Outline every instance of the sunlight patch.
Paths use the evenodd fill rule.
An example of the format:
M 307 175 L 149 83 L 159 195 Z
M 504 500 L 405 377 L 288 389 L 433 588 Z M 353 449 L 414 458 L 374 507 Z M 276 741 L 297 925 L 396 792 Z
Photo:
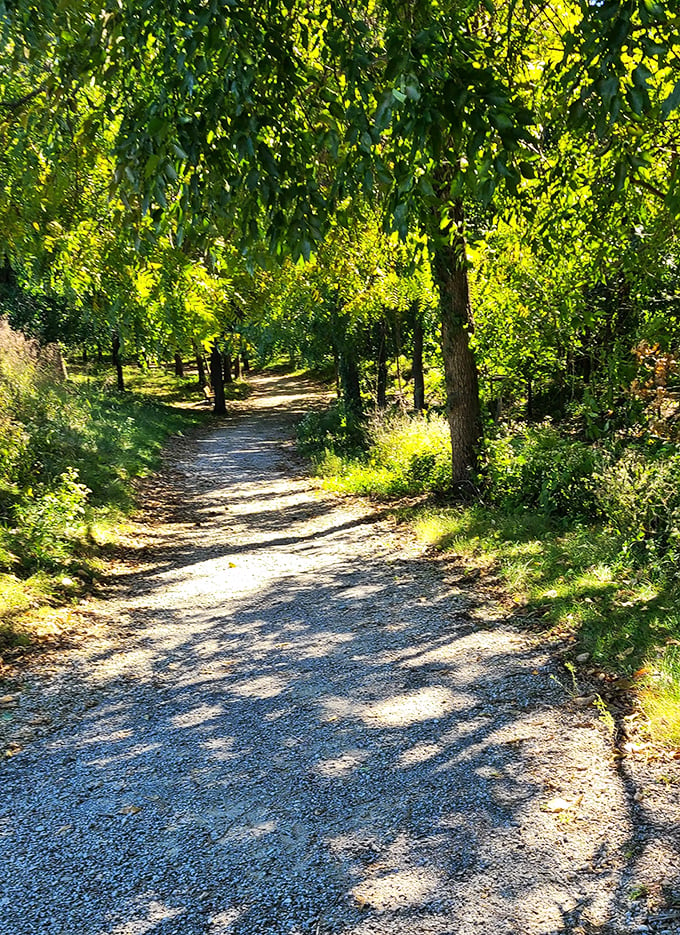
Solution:
M 234 925 L 242 913 L 239 909 L 228 909 L 211 916 L 210 923 L 209 935 L 231 935 L 234 931 Z
M 275 697 L 282 693 L 288 685 L 288 680 L 282 678 L 276 675 L 261 676 L 246 680 L 234 685 L 230 686 L 230 691 L 243 697 L 264 699 Z
M 442 751 L 442 746 L 435 744 L 420 743 L 409 749 L 402 752 L 399 758 L 399 765 L 403 767 L 409 767 L 426 761 L 434 757 Z
M 150 900 L 145 918 L 134 919 L 119 924 L 110 930 L 110 935 L 143 935 L 168 920 L 172 919 L 185 912 L 184 908 L 171 908 L 157 900 Z
M 223 708 L 219 705 L 213 705 L 201 704 L 185 713 L 174 716 L 171 720 L 172 725 L 177 728 L 189 728 L 196 727 L 223 714 Z
M 389 871 L 382 876 L 361 882 L 350 891 L 361 908 L 371 908 L 381 911 L 395 910 L 411 906 L 420 906 L 425 899 L 440 888 L 443 882 L 442 875 L 430 869 L 419 868 Z
M 369 756 L 369 752 L 365 750 L 352 750 L 346 752 L 339 756 L 334 758 L 330 758 L 319 762 L 315 765 L 314 770 L 318 774 L 328 778 L 347 776 L 362 764 Z
M 456 706 L 456 697 L 453 692 L 441 686 L 423 687 L 415 691 L 394 696 L 382 702 L 365 706 L 362 715 L 364 721 L 371 726 L 400 727 L 443 716 L 454 710 Z

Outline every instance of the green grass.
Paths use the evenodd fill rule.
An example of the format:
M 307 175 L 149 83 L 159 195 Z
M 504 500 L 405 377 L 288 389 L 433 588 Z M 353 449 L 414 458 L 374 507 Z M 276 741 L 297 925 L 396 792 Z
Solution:
M 314 457 L 315 472 L 323 478 L 326 488 L 338 492 L 370 496 L 381 499 L 443 491 L 450 485 L 451 471 L 450 442 L 448 426 L 442 416 L 425 417 L 396 414 L 378 422 L 368 423 L 365 430 L 368 447 L 364 457 L 343 456 L 329 447 Z M 324 419 L 324 414 L 316 415 L 317 420 Z M 329 434 L 332 443 L 333 435 Z
M 540 513 L 526 511 L 513 513 L 478 506 L 466 508 L 427 509 L 410 512 L 410 519 L 420 537 L 432 547 L 454 553 L 470 564 L 484 568 L 496 576 L 514 604 L 511 612 L 519 623 L 574 639 L 574 653 L 588 652 L 593 664 L 615 674 L 632 676 L 642 670 L 645 674 L 639 682 L 639 700 L 647 717 L 650 734 L 658 740 L 680 745 L 680 656 L 676 646 L 680 633 L 680 589 L 672 583 L 655 580 L 653 575 L 625 563 L 617 537 L 603 527 L 576 524 L 564 529 Z
M 680 589 L 674 573 L 678 524 L 675 453 L 656 460 L 628 451 L 608 463 L 606 454 L 543 426 L 489 444 L 486 489 L 492 503 L 467 506 L 434 506 L 432 493 L 441 499 L 448 487 L 450 450 L 444 419 L 398 417 L 364 427 L 365 451 L 355 454 L 347 444 L 348 428 L 331 409 L 312 418 L 300 438 L 302 451 L 312 456 L 314 468 L 327 490 L 388 500 L 429 494 L 429 505 L 396 506 L 397 514 L 411 522 L 423 540 L 434 548 L 454 552 L 466 563 L 488 571 L 498 581 L 508 600 L 510 614 L 520 625 L 571 640 L 574 654 L 587 653 L 592 664 L 612 674 L 635 677 L 633 683 L 651 735 L 658 741 L 680 745 Z
M 0 456 L 0 646 L 23 644 L 28 637 L 31 621 L 43 606 L 72 601 L 91 588 L 102 568 L 101 546 L 116 541 L 126 517 L 136 506 L 135 481 L 157 468 L 161 449 L 170 435 L 181 434 L 211 416 L 207 407 L 202 411 L 182 405 L 193 379 L 180 380 L 159 370 L 143 373 L 135 368 L 129 379 L 130 391 L 120 395 L 107 380 L 102 383 L 81 374 L 73 381 L 60 385 L 6 380 L 0 398 L 10 414 Z M 248 392 L 240 383 L 236 392 Z

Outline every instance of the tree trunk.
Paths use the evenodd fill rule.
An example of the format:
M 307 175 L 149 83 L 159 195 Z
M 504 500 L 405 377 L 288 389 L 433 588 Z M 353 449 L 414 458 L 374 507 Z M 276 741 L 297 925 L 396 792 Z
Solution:
M 413 347 L 412 368 L 413 382 L 414 410 L 418 412 L 423 411 L 425 407 L 424 372 L 423 369 L 423 328 L 422 323 L 416 310 L 414 322 Z
M 103 361 L 103 353 L 102 349 L 101 344 L 100 342 L 97 342 L 96 349 L 97 357 L 97 361 L 100 365 Z
M 241 360 L 240 353 L 237 353 L 234 359 L 234 374 L 236 380 L 241 380 L 242 375 Z
M 208 382 L 206 374 L 205 363 L 202 348 L 196 340 L 193 340 L 192 342 L 197 370 L 197 380 L 199 389 L 203 389 L 207 384 Z
M 88 361 L 88 352 L 87 347 L 83 346 L 82 351 L 82 361 L 83 365 L 87 365 Z
M 174 356 L 174 372 L 176 377 L 184 377 L 184 368 L 183 361 L 181 355 L 179 351 L 175 351 Z
M 386 398 L 388 373 L 387 368 L 387 330 L 384 318 L 380 324 L 378 352 L 377 359 L 377 385 L 376 389 L 377 405 L 379 409 L 385 409 L 387 404 L 387 396 Z
M 442 325 L 442 344 L 447 400 L 447 412 L 452 444 L 452 481 L 454 488 L 471 483 L 477 464 L 478 450 L 482 434 L 477 367 L 469 342 L 469 334 L 472 326 L 467 271 L 465 265 L 464 243 L 462 237 L 453 246 L 439 246 L 435 251 L 434 266 L 440 293 L 440 306 Z
M 3 266 L 0 267 L 0 284 L 6 285 L 13 288 L 16 284 L 16 279 L 9 256 L 6 252 L 4 258 Z
M 226 410 L 223 380 L 221 355 L 218 346 L 217 341 L 215 341 L 212 346 L 210 358 L 210 373 L 214 396 L 214 405 L 213 410 L 216 415 L 226 415 Z
M 225 384 L 231 384 L 233 381 L 233 366 L 231 354 L 228 351 L 222 354 L 223 378 Z
M 362 404 L 360 388 L 359 374 L 356 359 L 351 352 L 344 351 L 339 358 L 340 377 L 342 386 L 345 405 L 348 413 L 359 418 L 362 414 Z
M 398 398 L 400 407 L 403 407 L 403 392 L 401 368 L 401 342 L 400 323 L 397 317 L 394 324 L 395 352 L 395 359 L 397 376 Z
M 121 344 L 118 332 L 114 332 L 112 339 L 112 362 L 116 370 L 117 382 L 117 389 L 122 392 L 125 389 L 122 365 L 120 354 Z
M 243 370 L 245 374 L 249 373 L 250 369 L 250 365 L 249 361 L 248 352 L 242 349 L 241 354 L 242 362 L 243 366 Z

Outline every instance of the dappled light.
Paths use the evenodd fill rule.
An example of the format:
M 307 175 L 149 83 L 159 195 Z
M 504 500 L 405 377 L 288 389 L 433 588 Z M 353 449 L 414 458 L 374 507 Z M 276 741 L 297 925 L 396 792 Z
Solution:
M 438 686 L 419 689 L 410 693 L 397 695 L 377 704 L 366 706 L 362 713 L 363 720 L 370 726 L 379 727 L 404 727 L 418 722 L 441 718 L 451 713 L 457 705 L 467 706 L 465 698 L 461 699 L 449 690 Z
M 675 839 L 654 844 L 655 816 L 626 773 L 611 764 L 608 735 L 593 712 L 572 707 L 573 686 L 550 652 L 509 625 L 502 606 L 456 583 L 455 568 L 434 568 L 385 517 L 370 515 L 365 505 L 320 499 L 307 478 L 290 475 L 280 425 L 263 406 L 259 431 L 271 433 L 272 445 L 250 445 L 253 427 L 244 420 L 197 440 L 194 466 L 206 483 L 166 517 L 143 561 L 112 581 L 111 634 L 80 646 L 71 690 L 83 694 L 79 714 L 5 761 L 3 781 L 12 813 L 1 816 L 0 847 L 23 891 L 11 883 L 0 931 L 17 935 L 46 931 L 37 910 L 19 916 L 13 907 L 45 904 L 43 884 L 57 853 L 70 872 L 49 880 L 63 931 L 103 935 L 171 932 L 175 935 L 443 935 L 475 933 L 546 935 L 610 932 L 605 926 L 642 904 L 628 895 L 637 884 L 667 908 L 666 890 L 679 882 Z M 96 867 L 107 861 L 107 897 L 101 899 Z M 650 829 L 646 847 L 637 843 L 642 826 Z

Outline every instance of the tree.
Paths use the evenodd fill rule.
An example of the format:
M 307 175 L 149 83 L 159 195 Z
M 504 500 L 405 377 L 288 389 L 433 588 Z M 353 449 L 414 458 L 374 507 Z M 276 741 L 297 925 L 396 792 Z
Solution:
M 57 6 L 25 1 L 6 13 L 7 30 L 31 67 L 36 59 L 50 59 L 48 87 L 56 98 L 55 72 L 69 91 L 73 80 L 92 82 L 105 91 L 105 106 L 117 119 L 117 180 L 132 215 L 148 216 L 157 228 L 170 223 L 176 243 L 238 230 L 243 250 L 266 241 L 273 252 L 309 256 L 334 217 L 342 218 L 347 195 L 358 192 L 383 203 L 395 229 L 405 236 L 413 226 L 426 232 L 441 296 L 442 341 L 453 448 L 453 483 L 467 483 L 473 472 L 480 428 L 476 367 L 469 340 L 471 327 L 466 252 L 466 203 L 487 205 L 501 181 L 513 194 L 535 171 L 531 164 L 547 131 L 533 107 L 544 71 L 557 89 L 551 100 L 553 122 L 568 112 L 573 123 L 595 124 L 599 135 L 624 125 L 626 118 L 644 113 L 651 101 L 649 89 L 656 79 L 668 83 L 668 50 L 677 45 L 672 29 L 671 5 L 623 0 L 542 3 L 420 2 L 334 2 L 327 6 L 257 0 L 241 7 L 215 1 L 203 9 L 182 1 L 174 5 L 171 18 L 161 0 L 122 3 L 100 17 L 75 0 Z M 678 104 L 680 88 L 672 87 L 660 105 L 669 112 Z

